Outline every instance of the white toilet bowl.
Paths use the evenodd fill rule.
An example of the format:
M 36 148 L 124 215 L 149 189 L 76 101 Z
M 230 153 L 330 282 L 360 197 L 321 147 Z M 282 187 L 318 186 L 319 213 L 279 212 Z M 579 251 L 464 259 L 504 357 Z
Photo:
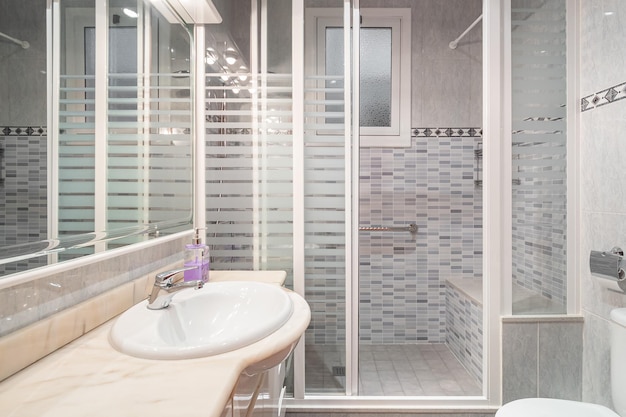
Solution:
M 501 407 L 495 415 L 497 417 L 621 417 L 610 409 L 600 405 L 588 403 L 558 399 L 542 398 L 527 398 L 510 402 Z

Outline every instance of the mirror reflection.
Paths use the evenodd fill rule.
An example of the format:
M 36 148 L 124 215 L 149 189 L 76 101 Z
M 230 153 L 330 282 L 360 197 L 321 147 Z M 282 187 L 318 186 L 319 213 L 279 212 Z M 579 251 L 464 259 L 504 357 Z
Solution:
M 170 16 L 165 18 L 144 0 L 110 0 L 104 6 L 92 0 L 62 0 L 53 4 L 51 22 L 46 22 L 46 2 L 39 0 L 5 0 L 0 6 L 0 34 L 0 63 L 0 160 L 0 277 L 5 275 L 134 243 L 156 236 L 191 228 L 192 172 L 190 51 L 192 43 L 189 31 Z M 52 34 L 50 23 L 60 28 Z M 28 47 L 14 40 L 27 41 Z

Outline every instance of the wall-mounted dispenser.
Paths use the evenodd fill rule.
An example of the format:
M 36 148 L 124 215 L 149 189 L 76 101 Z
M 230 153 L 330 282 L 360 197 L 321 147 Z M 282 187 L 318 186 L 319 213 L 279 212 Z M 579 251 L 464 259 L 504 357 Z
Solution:
M 603 286 L 616 291 L 626 292 L 626 271 L 624 270 L 623 259 L 624 252 L 620 247 L 615 247 L 609 251 L 591 251 L 589 263 L 591 274 L 596 277 L 602 279 L 598 282 Z

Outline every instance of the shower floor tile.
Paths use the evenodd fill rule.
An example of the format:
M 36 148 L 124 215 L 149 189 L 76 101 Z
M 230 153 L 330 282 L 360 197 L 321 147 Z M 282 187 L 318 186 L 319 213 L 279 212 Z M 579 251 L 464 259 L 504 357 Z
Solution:
M 360 345 L 360 356 L 359 396 L 472 396 L 481 395 L 481 386 L 464 368 L 445 344 L 415 344 L 411 345 Z M 338 346 L 306 346 L 307 360 L 306 385 L 307 393 L 343 393 L 345 385 L 345 376 L 333 375 L 333 368 L 346 366 Z

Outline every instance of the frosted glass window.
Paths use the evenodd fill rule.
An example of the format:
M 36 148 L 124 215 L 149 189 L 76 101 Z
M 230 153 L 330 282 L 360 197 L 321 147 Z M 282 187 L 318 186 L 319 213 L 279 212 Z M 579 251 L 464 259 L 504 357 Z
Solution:
M 408 147 L 411 143 L 411 14 L 409 8 L 361 9 L 362 20 L 359 31 L 359 72 L 358 76 L 359 106 L 359 145 L 365 147 Z M 306 35 L 307 64 L 316 70 L 315 86 L 318 120 L 328 126 L 324 129 L 317 129 L 316 135 L 332 135 L 338 132 L 332 128 L 343 129 L 343 121 L 345 87 L 344 82 L 344 55 L 347 50 L 341 25 L 336 9 L 312 8 L 310 20 L 315 20 L 315 31 L 311 30 Z
M 361 28 L 360 64 L 360 127 L 391 127 L 392 91 L 392 28 Z M 331 47 L 326 47 L 326 75 L 343 75 L 343 29 L 328 27 L 326 31 L 326 45 Z M 327 81 L 326 88 L 343 88 L 343 82 L 339 80 Z M 341 100 L 342 94 L 341 89 L 339 93 L 326 93 L 327 100 Z M 342 106 L 328 105 L 327 112 L 342 112 Z M 326 123 L 343 123 L 343 119 L 335 120 L 329 118 Z
M 365 127 L 384 127 L 391 126 L 391 50 L 392 35 L 391 28 L 362 28 L 361 33 L 360 56 L 360 126 Z

